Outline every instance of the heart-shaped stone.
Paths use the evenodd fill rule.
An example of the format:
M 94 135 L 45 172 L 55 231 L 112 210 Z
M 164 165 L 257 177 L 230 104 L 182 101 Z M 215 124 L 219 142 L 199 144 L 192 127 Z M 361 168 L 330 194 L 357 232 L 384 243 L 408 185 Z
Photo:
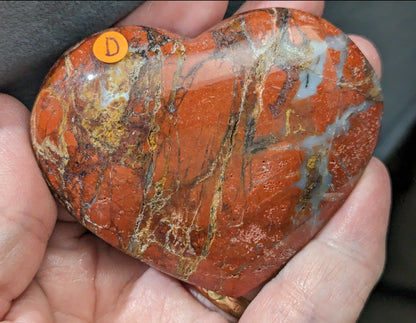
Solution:
M 372 68 L 353 42 L 339 30 L 324 20 L 300 11 L 283 9 L 265 9 L 248 12 L 228 19 L 195 39 L 187 40 L 168 32 L 148 27 L 124 27 L 111 29 L 125 36 L 128 43 L 127 55 L 118 62 L 108 64 L 97 59 L 92 50 L 98 33 L 68 50 L 50 71 L 40 91 L 32 113 L 31 128 L 34 151 L 48 183 L 56 198 L 87 228 L 113 246 L 178 279 L 230 296 L 240 296 L 267 280 L 316 233 L 340 206 L 354 187 L 374 150 L 379 130 L 382 102 L 379 84 Z

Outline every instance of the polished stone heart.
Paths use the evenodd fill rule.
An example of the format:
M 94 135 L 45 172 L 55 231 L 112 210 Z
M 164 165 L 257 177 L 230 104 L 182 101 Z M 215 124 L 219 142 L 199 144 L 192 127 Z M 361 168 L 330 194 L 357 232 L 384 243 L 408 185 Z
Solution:
M 111 29 L 124 35 L 129 45 L 126 56 L 117 63 L 107 64 L 97 59 L 91 50 L 99 34 L 90 37 L 68 50 L 50 71 L 40 91 L 33 110 L 31 123 L 32 141 L 35 153 L 46 180 L 57 199 L 87 228 L 113 246 L 178 279 L 230 296 L 243 295 L 275 274 L 325 223 L 342 204 L 358 181 L 376 145 L 382 108 L 382 99 L 378 81 L 372 68 L 353 42 L 339 30 L 324 20 L 300 11 L 283 9 L 265 9 L 245 13 L 227 20 L 194 39 L 188 40 L 168 32 L 148 27 L 124 27 Z

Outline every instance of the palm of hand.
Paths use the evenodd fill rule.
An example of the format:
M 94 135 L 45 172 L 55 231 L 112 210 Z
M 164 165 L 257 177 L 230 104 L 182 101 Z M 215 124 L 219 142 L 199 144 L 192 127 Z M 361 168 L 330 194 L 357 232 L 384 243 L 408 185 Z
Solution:
M 44 260 L 38 273 L 23 297 L 37 299 L 37 304 L 33 304 L 35 309 L 45 308 L 44 312 L 40 314 L 55 318 L 59 322 L 71 321 L 102 322 L 132 322 L 138 319 L 148 321 L 161 321 L 165 318 L 172 316 L 181 321 L 194 321 L 208 317 L 221 321 L 220 316 L 211 312 L 198 303 L 179 282 L 152 269 L 139 261 L 125 255 L 96 238 L 77 223 L 58 220 L 48 245 Z
M 0 95 L 0 177 L 3 183 L 0 187 L 0 260 L 0 314 L 4 320 L 75 322 L 124 322 L 147 321 L 210 322 L 225 321 L 222 316 L 208 309 L 196 300 L 180 282 L 156 271 L 110 247 L 85 230 L 64 211 L 57 208 L 38 170 L 28 139 L 28 113 L 20 103 L 6 95 Z M 384 243 L 390 202 L 388 175 L 380 162 L 373 159 L 357 187 L 344 205 L 319 235 L 291 260 L 285 268 L 259 292 L 242 317 L 241 321 L 294 321 L 316 319 L 331 321 L 350 321 L 356 319 L 371 289 L 380 275 L 384 259 Z M 145 4 L 123 20 L 120 24 L 146 24 L 168 29 L 189 36 L 197 34 L 220 20 L 226 8 L 226 2 L 199 3 L 197 7 L 189 6 L 181 13 L 192 18 L 191 22 L 185 18 L 178 22 L 177 18 L 165 19 L 163 14 L 178 9 L 179 3 L 160 4 L 155 2 Z M 322 9 L 322 3 L 297 2 L 296 7 L 318 14 Z M 362 39 L 356 37 L 355 41 L 375 57 L 371 63 L 379 68 L 380 64 L 374 48 Z M 282 6 L 281 2 L 248 2 L 244 10 L 270 6 Z M 160 21 L 154 18 L 158 12 Z

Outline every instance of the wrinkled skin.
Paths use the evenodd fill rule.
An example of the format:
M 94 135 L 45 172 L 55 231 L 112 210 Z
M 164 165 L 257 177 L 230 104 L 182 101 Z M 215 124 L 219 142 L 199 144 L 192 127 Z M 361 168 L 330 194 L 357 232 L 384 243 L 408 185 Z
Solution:
M 42 178 L 31 149 L 29 139 L 29 113 L 21 103 L 6 95 L 0 95 L 0 315 L 3 320 L 25 322 L 165 322 L 225 322 L 225 318 L 198 302 L 179 281 L 162 274 L 110 247 L 88 232 L 56 204 Z M 320 233 L 288 263 L 280 273 L 260 290 L 248 296 L 253 299 L 242 318 L 242 322 L 298 322 L 315 320 L 333 322 L 350 322 L 356 320 L 371 290 L 379 278 L 384 265 L 386 231 L 390 204 L 390 184 L 387 171 L 380 161 L 373 159 L 348 200 Z M 141 24 L 166 29 L 184 36 L 195 36 L 220 21 L 226 9 L 227 2 L 197 2 L 184 4 L 180 2 L 165 3 L 156 1 L 146 3 L 121 21 L 119 25 Z M 323 2 L 304 2 L 252 1 L 245 4 L 239 12 L 264 7 L 290 7 L 321 15 L 323 10 Z M 380 76 L 381 66 L 379 56 L 371 43 L 360 37 L 351 37 L 361 49 Z

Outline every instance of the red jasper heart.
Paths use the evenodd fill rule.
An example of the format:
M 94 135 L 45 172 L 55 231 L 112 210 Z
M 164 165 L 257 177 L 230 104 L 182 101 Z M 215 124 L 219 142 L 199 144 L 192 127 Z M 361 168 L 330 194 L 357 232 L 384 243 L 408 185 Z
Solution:
M 321 228 L 346 199 L 361 175 L 376 145 L 382 109 L 382 99 L 378 81 L 372 68 L 353 42 L 339 30 L 324 20 L 300 11 L 283 9 L 265 9 L 248 12 L 228 19 L 196 38 L 189 40 L 165 31 L 146 27 L 124 27 L 111 29 L 125 36 L 129 50 L 119 62 L 108 64 L 101 61 L 91 51 L 99 34 L 91 36 L 66 52 L 50 71 L 41 89 L 33 109 L 31 123 L 32 141 L 35 153 L 46 180 L 55 196 L 80 223 L 111 245 L 178 279 L 227 295 L 236 297 L 246 293 L 271 277 Z

